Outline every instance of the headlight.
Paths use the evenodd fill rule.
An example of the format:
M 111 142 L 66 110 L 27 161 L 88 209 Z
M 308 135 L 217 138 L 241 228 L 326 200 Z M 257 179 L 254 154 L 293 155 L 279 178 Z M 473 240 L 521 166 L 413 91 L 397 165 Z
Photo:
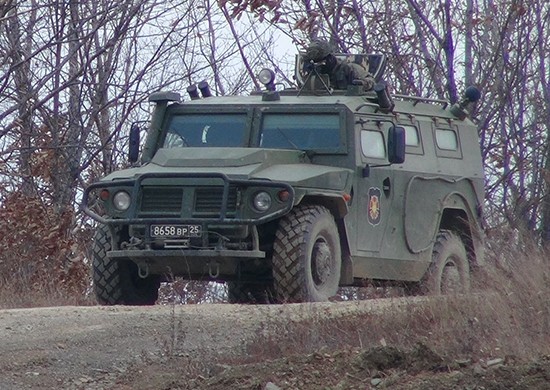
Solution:
M 256 210 L 260 212 L 264 212 L 268 210 L 271 206 L 272 202 L 272 198 L 271 197 L 267 192 L 263 191 L 259 192 L 254 196 L 253 201 L 253 205 Z
M 131 198 L 129 194 L 127 192 L 123 191 L 118 191 L 113 197 L 113 207 L 120 211 L 124 211 L 128 209 L 130 206 L 131 202 Z

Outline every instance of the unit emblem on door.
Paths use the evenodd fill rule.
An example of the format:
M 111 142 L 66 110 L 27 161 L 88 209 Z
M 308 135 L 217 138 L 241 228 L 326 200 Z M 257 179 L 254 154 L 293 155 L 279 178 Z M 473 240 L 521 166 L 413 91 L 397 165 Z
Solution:
M 381 191 L 380 189 L 375 187 L 370 187 L 368 193 L 368 208 L 367 213 L 368 221 L 371 225 L 375 226 L 380 223 L 381 211 L 380 207 Z

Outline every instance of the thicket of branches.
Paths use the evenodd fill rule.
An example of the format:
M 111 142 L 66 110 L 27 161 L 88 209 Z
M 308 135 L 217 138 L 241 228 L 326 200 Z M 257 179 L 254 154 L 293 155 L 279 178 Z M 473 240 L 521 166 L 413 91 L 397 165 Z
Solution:
M 394 92 L 456 101 L 467 85 L 478 85 L 484 96 L 475 108 L 486 171 L 487 192 L 486 217 L 489 228 L 505 227 L 537 235 L 543 243 L 550 241 L 550 202 L 548 191 L 550 156 L 548 137 L 550 121 L 550 4 L 542 0 L 534 0 L 527 5 L 517 0 L 449 0 L 437 2 L 362 0 L 310 0 L 290 1 L 268 0 L 97 0 L 92 2 L 75 0 L 0 0 L 0 199 L 0 247 L 0 283 L 25 279 L 27 286 L 48 283 L 83 292 L 87 288 L 85 258 L 91 227 L 77 209 L 82 187 L 125 163 L 125 151 L 130 123 L 148 118 L 147 94 L 160 89 L 182 91 L 189 85 L 206 78 L 217 95 L 247 93 L 258 85 L 254 75 L 263 65 L 277 69 L 280 78 L 290 83 L 292 56 L 277 55 L 278 36 L 289 35 L 299 50 L 312 38 L 325 37 L 343 52 L 378 52 L 389 56 L 386 78 Z

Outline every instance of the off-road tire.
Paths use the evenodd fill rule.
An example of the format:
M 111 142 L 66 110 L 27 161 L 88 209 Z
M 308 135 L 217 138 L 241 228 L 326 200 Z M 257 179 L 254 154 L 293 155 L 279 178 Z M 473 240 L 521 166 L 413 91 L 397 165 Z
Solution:
M 276 301 L 282 303 L 291 302 L 324 301 L 337 293 L 341 268 L 341 247 L 337 227 L 333 217 L 329 210 L 322 206 L 316 205 L 305 205 L 297 207 L 280 220 L 276 235 L 272 260 L 273 284 Z
M 420 288 L 421 293 L 428 295 L 455 294 L 466 293 L 470 290 L 470 268 L 467 253 L 463 242 L 457 234 L 448 230 L 440 230 L 435 241 L 432 253 L 432 262 L 425 277 L 422 282 Z
M 143 279 L 138 276 L 138 268 L 132 261 L 127 261 L 110 259 L 107 254 L 111 249 L 111 233 L 109 229 L 105 224 L 98 227 L 95 233 L 92 251 L 92 277 L 95 295 L 99 304 L 104 305 L 153 305 L 156 301 L 158 297 L 158 291 L 160 284 L 160 277 L 155 275 L 149 276 Z

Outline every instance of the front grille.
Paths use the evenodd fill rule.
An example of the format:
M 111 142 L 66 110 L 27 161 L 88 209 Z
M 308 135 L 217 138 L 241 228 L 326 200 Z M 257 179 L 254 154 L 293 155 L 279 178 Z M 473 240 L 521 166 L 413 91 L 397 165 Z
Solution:
M 211 187 L 207 188 L 200 188 L 195 190 L 195 201 L 194 216 L 211 215 L 219 216 L 221 210 L 223 197 L 223 187 Z M 229 187 L 228 202 L 226 212 L 230 214 L 234 213 L 236 209 L 237 197 L 237 191 L 235 187 Z
M 141 210 L 143 212 L 179 213 L 181 212 L 184 188 L 180 187 L 145 187 L 142 189 Z
M 147 186 L 142 188 L 140 212 L 149 216 L 170 214 L 176 216 L 189 217 L 188 213 L 189 207 L 185 207 L 184 202 L 194 202 L 192 210 L 192 217 L 205 217 L 216 218 L 220 216 L 223 198 L 223 187 L 219 186 L 209 186 L 197 188 L 189 187 L 151 186 Z M 237 201 L 237 189 L 233 186 L 229 186 L 228 202 L 226 212 L 226 216 L 231 216 L 235 214 Z

